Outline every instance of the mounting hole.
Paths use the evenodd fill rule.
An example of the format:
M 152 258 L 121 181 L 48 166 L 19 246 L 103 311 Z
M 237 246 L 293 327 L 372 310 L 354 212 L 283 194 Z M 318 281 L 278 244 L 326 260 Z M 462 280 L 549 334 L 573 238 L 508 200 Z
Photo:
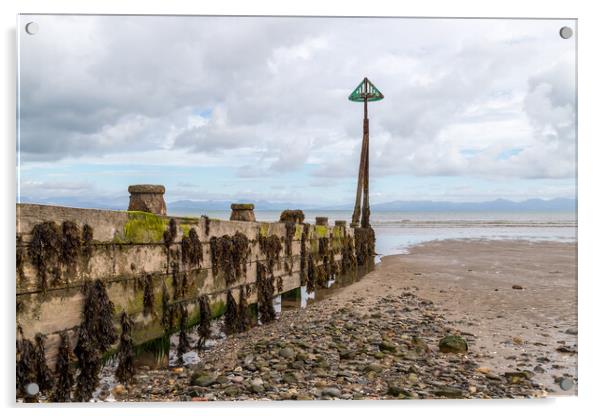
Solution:
M 565 26 L 561 28 L 559 32 L 561 38 L 566 39 L 568 39 L 572 37 L 573 33 L 573 29 L 567 26 Z
M 28 22 L 25 27 L 25 31 L 30 35 L 34 35 L 38 32 L 39 28 L 39 25 L 35 22 Z

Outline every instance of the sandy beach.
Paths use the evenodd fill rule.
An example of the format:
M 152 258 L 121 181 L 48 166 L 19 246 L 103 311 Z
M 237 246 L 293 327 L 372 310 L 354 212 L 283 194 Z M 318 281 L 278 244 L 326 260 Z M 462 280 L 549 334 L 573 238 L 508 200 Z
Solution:
M 576 394 L 576 384 L 565 391 L 559 387 L 559 380 L 567 378 L 576 380 L 577 358 L 577 245 L 569 243 L 478 240 L 449 240 L 438 242 L 431 242 L 413 247 L 408 255 L 384 257 L 381 266 L 365 280 L 374 282 L 369 289 L 373 294 L 381 281 L 386 289 L 395 290 L 405 281 L 418 296 L 434 301 L 450 322 L 463 332 L 474 335 L 472 343 L 481 364 L 498 371 L 519 368 L 534 371 L 534 378 L 552 394 Z
M 449 240 L 427 243 L 413 247 L 408 254 L 384 257 L 376 269 L 354 284 L 332 291 L 327 298 L 304 309 L 284 311 L 278 321 L 228 338 L 200 354 L 201 362 L 197 366 L 142 370 L 137 376 L 135 385 L 105 390 L 101 396 L 127 401 L 170 400 L 178 401 L 247 400 L 381 399 L 488 398 L 515 398 L 573 394 L 577 393 L 576 245 L 567 243 L 478 240 Z M 468 352 L 461 354 L 439 352 L 439 340 L 449 334 L 462 336 L 468 342 Z

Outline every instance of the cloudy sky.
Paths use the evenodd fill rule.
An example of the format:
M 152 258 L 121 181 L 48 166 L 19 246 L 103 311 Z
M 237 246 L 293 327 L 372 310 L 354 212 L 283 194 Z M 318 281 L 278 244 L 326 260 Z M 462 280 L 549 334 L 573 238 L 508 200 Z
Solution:
M 89 16 L 21 16 L 19 39 L 19 187 L 22 200 L 43 201 L 66 197 L 102 200 L 126 197 L 129 183 L 159 183 L 167 186 L 166 200 L 248 199 L 326 205 L 354 202 L 362 127 L 362 105 L 346 99 L 365 75 L 386 95 L 384 100 L 369 105 L 371 140 L 371 201 L 417 200 L 476 201 L 504 198 L 512 199 L 574 197 L 576 168 L 575 37 L 565 41 L 557 34 L 561 25 L 575 27 L 574 21 L 501 20 L 258 18 Z M 22 30 L 32 20 L 39 24 L 39 32 L 32 36 Z

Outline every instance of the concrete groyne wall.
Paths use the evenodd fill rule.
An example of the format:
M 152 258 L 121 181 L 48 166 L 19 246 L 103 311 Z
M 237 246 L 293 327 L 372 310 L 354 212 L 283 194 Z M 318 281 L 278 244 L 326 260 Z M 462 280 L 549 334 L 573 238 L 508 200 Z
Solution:
M 348 272 L 370 256 L 364 239 L 356 238 L 360 231 L 339 223 L 335 226 L 285 222 L 226 221 L 204 217 L 177 217 L 138 211 L 113 211 L 27 204 L 17 204 L 17 265 L 16 282 L 17 324 L 25 338 L 33 340 L 36 334 L 45 335 L 46 361 L 54 363 L 61 333 L 67 333 L 75 346 L 77 329 L 82 320 L 84 296 L 83 289 L 89 281 L 102 280 L 109 298 L 114 305 L 113 323 L 118 331 L 120 314 L 125 311 L 133 321 L 132 336 L 135 344 L 139 345 L 164 336 L 173 330 L 163 322 L 167 312 L 176 306 L 186 308 L 188 325 L 194 325 L 199 319 L 199 296 L 207 295 L 214 318 L 225 312 L 228 291 L 238 301 L 243 297 L 250 306 L 258 302 L 258 274 L 264 273 L 274 286 L 274 296 L 304 285 L 319 287 L 330 278 Z

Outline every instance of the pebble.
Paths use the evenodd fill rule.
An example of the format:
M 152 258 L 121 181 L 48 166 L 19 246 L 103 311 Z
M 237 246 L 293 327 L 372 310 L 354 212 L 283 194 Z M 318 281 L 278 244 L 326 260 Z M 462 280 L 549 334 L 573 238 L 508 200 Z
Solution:
M 331 387 L 326 387 L 328 388 L 324 388 L 321 392 L 321 396 L 332 397 L 340 398 L 341 396 L 341 390 L 337 389 L 339 388 Z
M 184 400 L 201 401 L 226 400 L 282 400 L 353 399 L 357 400 L 395 398 L 496 398 L 541 396 L 541 388 L 532 382 L 529 374 L 499 376 L 492 374 L 491 368 L 477 365 L 475 353 L 468 350 L 468 342 L 445 316 L 432 302 L 422 300 L 410 291 L 394 296 L 388 296 L 365 312 L 356 313 L 351 305 L 331 313 L 311 306 L 294 314 L 283 313 L 281 320 L 226 339 L 221 346 L 200 353 L 201 364 L 162 370 L 150 370 L 137 374 L 137 382 L 128 393 L 124 386 L 114 388 L 122 389 L 129 400 L 150 401 Z M 427 347 L 438 343 L 440 350 L 452 350 L 461 354 L 441 354 Z M 492 358 L 494 351 L 481 351 L 480 358 Z M 222 357 L 232 351 L 232 361 L 224 361 Z M 463 334 L 476 344 L 478 338 L 471 334 Z M 522 382 L 513 383 L 513 377 Z
M 559 383 L 560 388 L 565 391 L 571 389 L 574 385 L 574 383 L 572 379 L 564 377 L 564 378 L 561 379 Z

